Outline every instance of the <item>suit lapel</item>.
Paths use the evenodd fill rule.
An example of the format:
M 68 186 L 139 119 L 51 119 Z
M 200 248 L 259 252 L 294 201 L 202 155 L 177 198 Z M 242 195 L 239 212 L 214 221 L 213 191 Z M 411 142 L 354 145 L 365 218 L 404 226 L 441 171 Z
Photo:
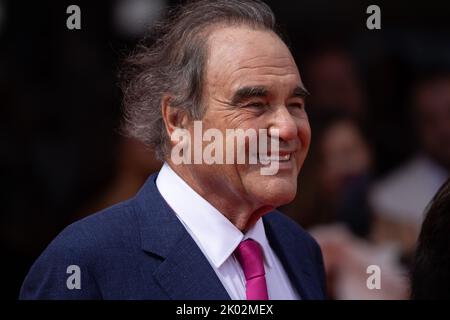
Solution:
M 186 232 L 179 242 L 176 250 L 172 250 L 165 260 L 154 274 L 156 279 L 169 295 L 172 299 L 195 300 L 226 300 L 230 299 L 226 291 L 211 266 L 189 234 Z
M 297 237 L 295 237 L 274 218 L 275 213 L 263 217 L 265 227 L 266 235 L 271 246 L 280 260 L 291 282 L 299 294 L 301 299 L 321 299 L 321 290 L 317 279 L 314 279 L 314 264 L 311 260 L 312 255 L 305 242 L 299 242 Z
M 162 261 L 153 274 L 145 274 L 155 279 L 171 299 L 182 300 L 226 300 L 231 299 L 208 261 L 200 249 L 157 190 L 155 182 L 156 175 L 152 175 L 136 197 L 139 208 L 137 213 L 140 226 L 141 238 L 141 246 L 144 251 L 161 257 Z

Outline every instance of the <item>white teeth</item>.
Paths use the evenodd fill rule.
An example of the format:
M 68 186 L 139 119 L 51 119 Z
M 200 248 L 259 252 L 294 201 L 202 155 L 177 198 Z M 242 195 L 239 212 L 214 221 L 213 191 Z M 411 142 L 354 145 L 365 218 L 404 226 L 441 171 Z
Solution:
M 260 155 L 260 159 L 262 162 L 279 161 L 285 161 L 290 160 L 291 156 L 291 154 L 287 154 L 285 155 L 280 156 L 278 155 L 272 155 L 270 156 Z

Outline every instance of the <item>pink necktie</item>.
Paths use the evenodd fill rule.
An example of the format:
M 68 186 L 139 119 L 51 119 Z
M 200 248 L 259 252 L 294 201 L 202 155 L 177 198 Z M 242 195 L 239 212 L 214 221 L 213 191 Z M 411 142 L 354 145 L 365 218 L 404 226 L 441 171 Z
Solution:
M 247 300 L 268 300 L 268 296 L 262 252 L 259 243 L 251 239 L 246 240 L 241 242 L 234 253 L 243 270 L 246 280 L 246 294 Z

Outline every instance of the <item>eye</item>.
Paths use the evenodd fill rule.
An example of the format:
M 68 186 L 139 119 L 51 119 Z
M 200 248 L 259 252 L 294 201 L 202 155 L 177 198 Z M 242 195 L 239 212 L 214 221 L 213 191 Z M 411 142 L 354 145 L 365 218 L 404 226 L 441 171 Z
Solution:
M 297 109 L 303 110 L 305 107 L 306 106 L 302 103 L 292 103 L 288 105 L 290 106 L 288 107 L 291 107 Z
M 246 104 L 245 107 L 250 108 L 257 108 L 261 109 L 265 107 L 266 105 L 265 103 L 261 102 L 251 102 L 253 103 Z

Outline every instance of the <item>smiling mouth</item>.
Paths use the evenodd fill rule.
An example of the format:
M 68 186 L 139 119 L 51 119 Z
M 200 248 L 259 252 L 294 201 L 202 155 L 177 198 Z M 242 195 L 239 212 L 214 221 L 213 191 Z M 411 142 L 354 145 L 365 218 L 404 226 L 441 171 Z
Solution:
M 268 163 L 274 161 L 282 162 L 286 162 L 290 160 L 292 156 L 293 152 L 291 153 L 287 153 L 276 155 L 263 155 L 259 154 L 258 157 L 261 163 Z

